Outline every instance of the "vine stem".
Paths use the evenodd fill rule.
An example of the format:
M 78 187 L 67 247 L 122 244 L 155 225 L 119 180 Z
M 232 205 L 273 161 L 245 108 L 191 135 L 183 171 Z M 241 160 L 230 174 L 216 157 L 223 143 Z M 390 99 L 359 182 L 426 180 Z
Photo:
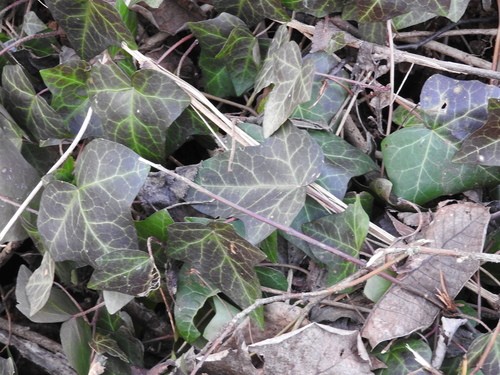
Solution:
M 82 138 L 90 122 L 91 117 L 93 112 L 91 107 L 89 107 L 85 118 L 79 131 L 68 148 L 55 164 L 49 170 L 44 177 L 52 173 L 61 166 L 74 150 L 77 146 L 79 142 Z M 20 206 L 0 233 L 0 244 L 2 243 L 3 239 L 14 224 L 21 215 L 28 205 L 40 190 L 43 186 L 43 177 Z

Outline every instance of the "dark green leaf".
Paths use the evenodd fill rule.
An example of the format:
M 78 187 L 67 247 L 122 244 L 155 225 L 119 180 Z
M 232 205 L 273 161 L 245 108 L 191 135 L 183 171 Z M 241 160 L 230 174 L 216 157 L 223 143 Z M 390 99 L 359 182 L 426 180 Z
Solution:
M 39 181 L 38 172 L 24 159 L 20 152 L 9 139 L 7 139 L 5 133 L 0 128 L 0 195 L 20 205 Z M 16 211 L 17 207 L 1 199 L 0 202 L 0 228 L 4 228 Z M 17 241 L 27 239 L 27 234 L 18 220 L 2 240 L 0 238 L 0 242 Z
M 423 204 L 442 195 L 458 193 L 470 189 L 498 184 L 500 180 L 500 170 L 496 167 L 485 167 L 451 162 L 458 149 L 456 145 L 445 140 L 435 132 L 427 128 L 414 126 L 402 129 L 385 138 L 382 144 L 383 159 L 389 178 L 393 184 L 393 192 L 398 196 L 419 204 Z
M 64 353 L 72 367 L 76 370 L 78 374 L 88 374 L 89 372 L 91 361 L 91 349 L 88 343 L 91 341 L 92 335 L 91 327 L 81 318 L 73 318 L 62 324 L 60 331 L 60 338 Z
M 255 270 L 259 279 L 261 285 L 265 287 L 272 288 L 277 290 L 288 291 L 288 283 L 287 279 L 283 274 L 283 273 L 277 270 L 271 268 L 263 267 L 256 267 Z
M 177 291 L 175 301 L 174 313 L 177 331 L 188 343 L 192 343 L 202 335 L 196 326 L 195 317 L 199 311 L 210 297 L 214 296 L 219 293 L 218 289 L 211 286 L 197 274 L 197 271 L 192 271 L 189 265 L 185 264 L 179 273 L 178 278 Z
M 342 250 L 347 254 L 352 256 L 357 257 L 368 232 L 369 222 L 368 216 L 363 209 L 358 198 L 356 203 L 348 206 L 344 212 L 323 217 L 313 222 L 303 225 L 304 233 L 324 243 Z M 356 269 L 356 265 L 344 260 L 338 256 L 316 246 L 310 245 L 311 251 L 316 259 L 326 265 L 333 282 L 338 282 L 353 273 Z
M 231 77 L 226 66 L 215 60 L 214 57 L 202 53 L 199 60 L 200 67 L 202 71 L 204 88 L 210 94 L 221 97 L 230 97 L 235 96 L 234 86 L 231 80 Z
M 479 361 L 485 355 L 485 351 L 493 337 L 493 333 L 488 333 L 481 336 L 474 340 L 467 352 L 468 362 L 467 370 L 472 370 L 476 367 Z M 499 373 L 500 369 L 500 337 L 496 336 L 492 346 L 481 368 L 484 375 L 493 375 Z
M 201 279 L 217 287 L 240 307 L 245 309 L 261 296 L 260 287 L 254 268 L 257 263 L 265 258 L 265 254 L 236 234 L 231 225 L 217 222 L 213 222 L 206 225 L 195 223 L 175 223 L 169 226 L 169 243 L 168 254 L 173 258 L 186 262 L 200 274 Z M 260 323 L 263 319 L 262 310 L 257 310 L 254 315 Z
M 163 209 L 156 212 L 151 215 L 145 219 L 140 221 L 136 221 L 135 224 L 139 238 L 145 243 L 149 237 L 153 237 L 159 241 L 166 242 L 168 238 L 167 234 L 167 230 L 168 226 L 174 222 L 167 209 Z
M 343 198 L 347 189 L 347 185 L 352 177 L 362 175 L 370 171 L 377 170 L 377 166 L 370 157 L 351 145 L 341 138 L 331 133 L 316 131 L 310 131 L 309 133 L 314 140 L 319 144 L 325 157 L 325 162 L 318 183 L 330 192 L 339 198 Z
M 291 9 L 298 12 L 302 12 L 313 15 L 319 18 L 323 17 L 334 12 L 340 12 L 344 4 L 344 0 L 306 0 L 308 1 L 300 0 L 282 0 L 282 4 L 289 9 Z
M 314 70 L 316 74 L 313 79 L 312 91 L 310 100 L 299 105 L 293 113 L 292 118 L 307 120 L 321 125 L 327 127 L 333 117 L 340 109 L 348 93 L 346 89 L 334 81 L 316 73 L 329 74 L 336 62 L 332 55 L 324 52 L 317 52 L 307 55 L 304 59 L 304 61 L 312 60 L 314 64 Z M 347 74 L 341 73 L 341 77 Z
M 289 17 L 287 13 L 281 5 L 280 0 L 214 0 L 214 5 L 218 10 L 233 14 L 245 21 L 250 27 L 267 18 L 279 21 L 288 21 Z
M 227 151 L 203 162 L 195 181 L 212 192 L 254 212 L 288 226 L 293 220 L 304 204 L 306 186 L 317 178 L 322 164 L 322 154 L 318 146 L 307 133 L 289 124 L 259 146 L 235 149 L 234 157 Z M 275 229 L 271 226 L 249 216 L 241 213 L 222 203 L 215 201 L 204 205 L 196 205 L 195 208 L 214 217 L 238 217 L 245 223 L 246 237 L 253 244 L 261 241 Z M 202 201 L 207 199 L 205 195 L 190 189 L 187 200 Z
M 410 339 L 412 340 L 401 340 L 396 342 L 391 345 L 389 350 L 382 354 L 377 354 L 377 357 L 388 367 L 381 370 L 380 375 L 408 374 L 421 369 L 421 364 L 415 360 L 415 355 L 407 348 L 409 347 L 430 363 L 432 356 L 432 351 L 424 340 Z
M 159 285 L 159 276 L 152 260 L 147 253 L 137 250 L 119 250 L 104 254 L 95 260 L 96 268 L 88 284 L 89 288 L 115 291 L 132 295 L 147 295 L 151 291 L 157 289 Z
M 51 106 L 61 115 L 71 132 L 76 134 L 80 128 L 89 106 L 89 100 L 87 90 L 87 80 L 90 74 L 90 67 L 88 63 L 82 60 L 72 60 L 68 62 L 49 69 L 40 70 L 40 73 L 46 85 L 52 93 L 52 97 Z M 98 116 L 93 116 L 85 135 L 92 136 L 102 136 L 103 133 Z
M 107 354 L 117 358 L 124 362 L 128 363 L 129 361 L 126 354 L 123 351 L 118 345 L 116 341 L 108 336 L 103 335 L 97 332 L 94 336 L 93 340 L 89 342 L 90 347 L 98 353 L 101 354 Z
M 5 91 L 7 101 L 10 105 L 10 112 L 18 124 L 28 131 L 38 140 L 42 140 L 50 138 L 64 138 L 70 136 L 69 132 L 59 114 L 54 111 L 42 97 L 36 94 L 31 83 L 25 74 L 22 67 L 18 65 L 14 66 L 10 65 L 3 68 L 2 79 L 3 87 Z
M 115 64 L 107 65 L 99 65 L 93 66 L 89 83 L 89 91 L 93 107 L 102 120 L 106 138 L 126 145 L 145 158 L 155 161 L 163 161 L 165 154 L 166 129 L 182 112 L 189 105 L 190 100 L 186 93 L 171 80 L 159 72 L 151 69 L 144 69 L 134 73 L 130 80 Z
M 119 46 L 124 41 L 132 48 L 136 45 L 132 36 L 123 23 L 117 10 L 110 4 L 103 0 L 48 0 L 46 3 L 52 15 L 64 30 L 73 47 L 83 59 L 88 60 L 99 54 L 107 48 L 111 46 Z
M 460 148 L 453 158 L 453 162 L 477 164 L 491 166 L 500 166 L 500 99 L 489 99 L 489 114 L 486 124 L 474 132 L 461 144 Z
M 260 51 L 258 41 L 246 27 L 235 27 L 231 32 L 224 46 L 216 56 L 214 60 L 220 64 L 225 65 L 232 81 L 236 95 L 240 96 L 253 86 L 260 64 Z
M 138 156 L 125 146 L 104 140 L 95 140 L 87 145 L 77 161 L 75 172 L 76 186 L 60 181 L 51 182 L 43 192 L 38 219 L 38 229 L 55 261 L 72 260 L 81 265 L 85 264 L 97 267 L 109 267 L 105 258 L 98 260 L 100 256 L 117 251 L 136 251 L 138 247 L 136 233 L 130 211 L 130 206 L 147 176 L 149 168 L 138 161 Z M 134 291 L 153 281 L 147 271 L 146 260 L 142 258 L 139 262 L 144 268 L 136 271 L 137 275 L 126 265 L 120 269 L 116 266 L 110 266 L 112 270 L 99 268 L 100 273 L 115 273 L 124 277 L 124 285 L 112 284 L 114 290 L 128 294 L 126 281 L 142 276 L 146 278 L 129 287 Z M 149 286 L 145 286 L 143 291 L 149 290 Z

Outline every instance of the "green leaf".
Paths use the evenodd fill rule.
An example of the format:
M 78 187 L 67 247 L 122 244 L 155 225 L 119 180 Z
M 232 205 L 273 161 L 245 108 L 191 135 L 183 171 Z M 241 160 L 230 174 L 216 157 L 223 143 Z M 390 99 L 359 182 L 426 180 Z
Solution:
M 24 159 L 19 150 L 7 137 L 4 131 L 0 130 L 0 195 L 20 205 L 37 184 L 39 180 L 38 172 Z M 12 228 L 8 231 L 3 239 L 0 239 L 1 242 L 20 241 L 26 239 L 27 235 L 20 222 L 21 221 L 17 221 Z M 4 228 L 8 222 L 17 211 L 17 207 L 0 199 L 0 228 Z
M 195 223 L 175 223 L 169 226 L 169 241 L 168 254 L 173 258 L 186 262 L 200 274 L 201 279 L 206 281 L 218 288 L 236 303 L 239 307 L 244 308 L 250 305 L 261 296 L 260 287 L 254 268 L 257 263 L 265 259 L 265 255 L 258 249 L 237 235 L 231 225 L 217 222 L 213 222 L 206 225 Z M 261 323 L 263 322 L 263 311 L 259 309 L 255 311 L 254 317 Z
M 318 146 L 307 133 L 289 124 L 259 146 L 235 149 L 234 158 L 229 151 L 204 161 L 194 181 L 214 193 L 252 211 L 284 225 L 289 225 L 293 220 L 304 204 L 306 186 L 317 178 L 322 164 L 322 154 Z M 260 242 L 273 231 L 273 227 L 217 201 L 194 207 L 198 210 L 214 217 L 229 217 L 234 216 L 245 222 L 246 238 L 254 244 Z M 186 199 L 193 201 L 203 201 L 207 199 L 205 195 L 191 189 Z
M 231 96 L 235 95 L 231 74 L 241 81 L 237 85 L 241 90 L 241 82 L 243 78 L 248 79 L 248 72 L 238 70 L 239 64 L 235 61 L 231 61 L 235 58 L 239 60 L 243 59 L 246 65 L 250 62 L 247 60 L 253 56 L 244 56 L 246 46 L 239 42 L 238 34 L 245 33 L 245 38 L 253 37 L 244 22 L 238 18 L 227 13 L 222 13 L 215 18 L 204 21 L 188 23 L 190 29 L 200 43 L 201 51 L 199 63 L 202 73 L 205 90 L 211 94 L 223 97 Z M 237 55 L 228 59 L 221 61 L 215 58 L 218 54 L 227 55 L 230 51 L 237 49 Z M 229 38 L 234 29 L 239 29 L 233 37 Z
M 460 148 L 454 156 L 453 162 L 476 164 L 491 166 L 500 166 L 500 99 L 489 99 L 489 114 L 485 125 L 478 129 L 465 139 Z
M 417 126 L 399 130 L 384 139 L 382 143 L 383 160 L 390 180 L 393 184 L 393 192 L 398 196 L 419 204 L 423 204 L 442 195 L 458 193 L 470 189 L 498 184 L 500 180 L 499 168 L 495 167 L 484 167 L 465 164 L 453 163 L 452 159 L 458 148 L 455 144 L 451 143 L 429 129 Z
M 46 4 L 52 15 L 64 30 L 72 46 L 83 60 L 88 60 L 99 54 L 107 48 L 111 46 L 119 46 L 122 41 L 126 42 L 132 49 L 136 44 L 131 34 L 123 23 L 117 10 L 110 4 L 103 0 L 48 0 Z
M 388 367 L 381 370 L 380 374 L 387 375 L 404 374 L 408 374 L 421 369 L 422 366 L 416 361 L 415 356 L 407 347 L 408 346 L 423 357 L 427 362 L 431 362 L 432 352 L 427 343 L 423 340 L 409 339 L 411 340 L 400 340 L 394 343 L 390 347 L 390 349 L 383 354 L 377 354 L 377 357 Z
M 403 1 L 385 0 L 354 0 L 356 1 L 347 2 L 342 15 L 343 19 L 355 20 L 364 23 L 369 22 L 386 21 L 399 15 L 413 11 L 425 12 L 432 13 L 436 15 L 446 16 L 450 8 L 451 0 L 430 0 Z
M 312 60 L 314 64 L 314 70 L 316 74 L 313 78 L 313 82 L 311 96 L 310 100 L 299 105 L 292 114 L 292 118 L 297 119 L 307 120 L 327 127 L 333 117 L 340 109 L 348 93 L 346 89 L 332 80 L 319 75 L 316 73 L 328 74 L 337 63 L 331 54 L 324 52 L 317 52 L 306 55 L 304 61 Z M 345 73 L 341 72 L 342 77 L 348 75 Z
M 423 86 L 421 93 L 421 108 L 423 112 L 424 123 L 429 128 L 433 130 L 439 135 L 450 141 L 462 141 L 472 133 L 484 125 L 488 115 L 488 98 L 495 98 L 500 99 L 500 88 L 477 81 L 461 81 L 437 74 L 430 77 Z
M 320 131 L 310 131 L 309 134 L 320 146 L 325 157 L 325 162 L 320 177 L 317 182 L 330 192 L 339 198 L 343 198 L 347 189 L 348 184 L 351 178 L 357 176 L 362 175 L 370 171 L 378 170 L 378 168 L 374 161 L 367 155 L 334 134 Z
M 178 278 L 177 291 L 175 301 L 174 313 L 176 326 L 179 333 L 188 343 L 192 343 L 200 337 L 201 333 L 196 326 L 195 318 L 199 311 L 205 304 L 209 298 L 214 296 L 219 293 L 219 289 L 213 287 L 200 277 L 196 272 L 192 272 L 188 264 L 185 264 L 179 273 Z
M 219 298 L 215 298 L 212 300 L 214 306 L 215 314 L 205 328 L 203 334 L 204 338 L 211 341 L 216 339 L 227 325 L 239 312 L 237 308 L 225 301 Z
M 89 100 L 87 90 L 87 81 L 90 74 L 90 65 L 86 62 L 82 60 L 73 60 L 56 66 L 52 68 L 40 70 L 40 74 L 45 84 L 52 93 L 51 105 L 64 120 L 71 132 L 76 134 L 80 128 L 89 106 Z M 85 134 L 88 136 L 102 136 L 103 133 L 100 122 L 97 116 L 93 116 Z
M 487 346 L 492 339 L 492 333 L 488 333 L 480 336 L 473 341 L 467 353 L 468 362 L 467 369 L 472 371 L 484 354 Z M 498 373 L 500 369 L 499 362 L 500 364 L 500 337 L 497 336 L 490 351 L 486 357 L 485 361 L 481 368 L 484 375 L 493 375 Z
M 74 368 L 79 375 L 88 374 L 89 372 L 91 361 L 91 349 L 88 343 L 91 341 L 92 337 L 91 327 L 81 318 L 73 318 L 62 324 L 60 331 L 60 338 L 64 353 L 72 367 Z
M 100 354 L 107 354 L 117 358 L 124 362 L 129 363 L 126 353 L 121 349 L 116 341 L 109 336 L 98 333 L 97 332 L 94 336 L 93 340 L 89 341 L 88 343 L 93 350 Z
M 325 216 L 315 221 L 303 225 L 304 233 L 324 243 L 337 248 L 354 257 L 358 257 L 361 248 L 368 232 L 369 222 L 369 217 L 364 211 L 358 198 L 354 204 L 348 206 L 344 212 L 337 214 Z M 354 273 L 357 268 L 356 265 L 343 259 L 338 256 L 316 246 L 310 245 L 311 251 L 314 257 L 327 266 L 327 268 L 331 276 L 330 280 L 335 283 Z
M 43 256 L 41 264 L 33 273 L 30 277 L 28 282 L 26 285 L 26 294 L 29 300 L 30 308 L 30 316 L 34 315 L 43 308 L 49 299 L 54 278 L 55 268 L 55 263 L 47 251 Z
M 226 42 L 221 50 L 214 58 L 217 63 L 225 65 L 230 76 L 236 95 L 240 96 L 253 86 L 260 64 L 260 51 L 258 41 L 246 27 L 235 27 L 231 32 Z
M 104 254 L 95 260 L 96 268 L 87 286 L 93 289 L 110 290 L 131 295 L 138 295 L 143 296 L 148 295 L 150 291 L 158 289 L 159 285 L 159 275 L 153 261 L 146 252 L 136 250 L 119 250 Z
M 280 0 L 214 0 L 214 5 L 216 9 L 233 14 L 242 19 L 247 25 L 252 26 L 266 18 L 267 18 L 279 21 L 288 21 L 290 18 L 285 10 L 281 5 Z
M 279 262 L 278 237 L 278 233 L 279 232 L 275 231 L 272 233 L 264 240 L 259 244 L 260 249 L 266 254 L 267 258 L 270 262 L 276 263 Z
M 500 175 L 498 167 L 484 167 L 453 162 L 453 157 L 458 150 L 461 141 L 483 125 L 487 118 L 487 101 L 489 96 L 500 97 L 500 89 L 477 81 L 460 81 L 434 74 L 425 84 L 421 96 L 422 115 L 425 123 L 399 130 L 384 139 L 382 143 L 382 153 L 388 176 L 393 184 L 393 193 L 418 204 L 423 204 L 444 194 L 455 194 L 469 189 L 499 184 Z
M 136 72 L 130 78 L 114 64 L 106 65 L 99 64 L 93 67 L 89 84 L 89 92 L 93 107 L 102 120 L 106 138 L 126 145 L 145 158 L 155 161 L 162 161 L 165 156 L 166 129 L 182 112 L 189 105 L 190 100 L 187 94 L 171 80 L 159 72 L 151 69 L 144 69 Z
M 52 288 L 48 301 L 36 314 L 30 316 L 30 311 L 31 309 L 27 292 L 26 291 L 26 286 L 32 273 L 26 266 L 22 265 L 19 270 L 16 283 L 16 291 L 17 309 L 24 315 L 33 322 L 38 323 L 51 323 L 64 322 L 80 311 L 63 291 L 57 288 Z
M 283 274 L 283 273 L 277 270 L 271 268 L 265 267 L 256 267 L 255 270 L 259 279 L 261 285 L 265 287 L 272 288 L 278 290 L 287 291 L 288 287 L 288 283 L 287 279 Z
M 135 224 L 140 241 L 141 239 L 145 244 L 149 237 L 153 237 L 162 242 L 167 242 L 168 238 L 167 231 L 168 226 L 174 222 L 167 209 L 163 209 L 156 212 L 151 215 L 145 219 L 140 221 L 136 221 Z
M 76 186 L 60 181 L 51 182 L 46 188 L 42 196 L 38 220 L 38 229 L 53 258 L 57 261 L 72 260 L 81 265 L 92 265 L 95 269 L 103 265 L 111 269 L 102 269 L 98 272 L 127 273 L 129 266 L 125 265 L 122 269 L 109 265 L 107 261 L 113 255 L 98 260 L 100 256 L 117 251 L 125 252 L 138 250 L 137 237 L 130 211 L 130 205 L 144 182 L 150 168 L 138 161 L 138 156 L 125 146 L 104 140 L 94 140 L 86 146 L 77 161 L 75 171 Z M 143 274 L 143 268 L 126 275 L 131 280 L 135 278 L 134 272 L 147 278 L 140 285 L 146 285 L 151 280 L 149 274 Z M 129 286 L 135 293 L 138 287 L 125 284 L 113 290 L 128 294 Z M 146 259 L 140 259 L 139 265 L 146 263 Z M 150 287 L 144 287 L 145 292 Z
M 314 69 L 314 65 L 312 60 L 302 61 L 301 52 L 298 46 L 295 42 L 285 42 L 273 56 L 273 73 L 275 85 L 268 98 L 265 107 L 263 126 L 263 131 L 266 138 L 273 134 L 292 114 L 296 107 L 300 104 L 310 99 Z
M 5 92 L 5 99 L 9 103 L 10 113 L 19 125 L 29 132 L 38 140 L 42 140 L 50 138 L 65 138 L 70 136 L 68 131 L 60 115 L 54 111 L 42 97 L 36 94 L 31 83 L 20 65 L 10 65 L 3 68 L 2 77 L 2 81 Z

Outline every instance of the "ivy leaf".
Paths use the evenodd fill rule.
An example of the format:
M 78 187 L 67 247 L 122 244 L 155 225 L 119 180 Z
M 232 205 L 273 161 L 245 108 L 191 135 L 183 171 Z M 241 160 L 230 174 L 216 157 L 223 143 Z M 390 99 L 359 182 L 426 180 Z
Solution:
M 393 0 L 354 0 L 356 1 L 347 2 L 343 10 L 342 18 L 358 21 L 364 23 L 370 22 L 385 21 L 400 15 L 413 11 L 425 12 L 432 13 L 436 15 L 445 16 L 448 14 L 452 0 L 432 0 L 400 1 L 396 2 Z
M 90 65 L 86 62 L 82 60 L 73 60 L 59 65 L 52 68 L 40 70 L 40 74 L 45 84 L 49 89 L 52 94 L 51 107 L 61 115 L 71 132 L 76 134 L 80 128 L 89 106 L 89 101 L 87 89 L 87 81 L 90 74 Z M 92 116 L 90 124 L 86 132 L 86 136 L 102 136 L 101 122 L 97 116 Z
M 312 83 L 314 71 L 314 65 L 311 59 L 302 62 L 301 52 L 298 46 L 295 42 L 287 42 L 273 55 L 273 63 L 274 87 L 269 96 L 265 106 L 263 125 L 263 133 L 266 138 L 273 134 L 289 117 L 298 105 L 309 100 L 311 95 Z
M 310 100 L 299 105 L 293 113 L 292 118 L 310 121 L 324 126 L 328 126 L 332 118 L 338 112 L 347 96 L 347 92 L 345 88 L 331 80 L 316 73 L 329 74 L 336 64 L 332 55 L 325 52 L 309 53 L 304 59 L 304 61 L 313 60 L 315 74 L 313 78 L 312 91 Z M 345 76 L 348 74 L 339 74 Z
M 388 375 L 396 373 L 405 374 L 420 371 L 422 365 L 415 359 L 415 352 L 430 363 L 432 359 L 432 351 L 428 344 L 423 340 L 411 339 L 405 340 L 397 340 L 388 350 L 376 355 L 387 367 L 381 370 L 380 375 Z M 411 352 L 408 348 L 412 348 Z
M 478 164 L 490 166 L 500 166 L 500 99 L 489 99 L 489 113 L 487 121 L 485 125 L 471 134 L 461 145 L 453 160 L 455 162 Z
M 252 26 L 267 18 L 279 21 L 288 21 L 290 18 L 285 10 L 282 6 L 280 0 L 214 0 L 214 7 L 220 11 L 228 12 L 242 19 L 247 25 Z
M 213 221 L 206 225 L 199 223 L 175 223 L 169 226 L 168 230 L 169 240 L 168 254 L 173 258 L 183 261 L 199 272 L 201 278 L 219 289 L 230 298 L 241 308 L 247 307 L 253 303 L 261 296 L 260 285 L 254 267 L 259 262 L 265 259 L 265 255 L 257 248 L 236 234 L 231 225 Z M 263 309 L 255 311 L 254 317 L 263 324 Z
M 254 212 L 285 225 L 289 225 L 303 206 L 306 193 L 306 186 L 314 181 L 319 175 L 323 157 L 319 147 L 306 132 L 288 124 L 259 146 L 235 149 L 233 159 L 228 151 L 203 162 L 195 181 L 212 192 Z M 264 240 L 275 228 L 247 215 L 243 214 L 224 204 L 215 201 L 204 205 L 196 205 L 195 208 L 204 213 L 216 217 L 227 217 L 234 216 L 245 222 L 246 238 L 254 244 Z M 198 201 L 206 200 L 206 195 L 190 189 L 187 200 Z
M 78 371 L 78 374 L 84 374 L 89 372 L 91 353 L 91 349 L 88 343 L 92 340 L 92 331 L 89 324 L 82 319 L 84 318 L 74 318 L 62 323 L 60 331 L 60 338 L 64 353 L 73 368 Z
M 215 57 L 216 62 L 225 65 L 232 81 L 236 95 L 240 96 L 253 86 L 258 70 L 260 63 L 260 51 L 258 41 L 246 27 L 236 27 L 231 32 L 223 48 Z
M 233 86 L 231 72 L 233 77 L 242 77 L 242 71 L 237 70 L 242 68 L 232 59 L 245 59 L 248 64 L 248 58 L 252 59 L 252 55 L 243 55 L 247 46 L 237 42 L 237 33 L 230 38 L 231 33 L 236 29 L 246 33 L 246 37 L 253 37 L 244 22 L 237 17 L 227 13 L 222 13 L 215 18 L 204 21 L 188 23 L 190 29 L 200 43 L 201 51 L 199 65 L 202 71 L 203 80 L 206 91 L 218 96 L 225 97 L 235 95 L 235 87 Z M 228 56 L 226 55 L 236 47 L 238 50 L 237 56 Z M 224 60 L 216 59 L 220 52 L 225 59 Z
M 121 42 L 125 41 L 129 46 L 135 46 L 135 42 L 133 37 L 123 23 L 116 9 L 110 4 L 103 0 L 48 0 L 46 4 L 52 15 L 64 30 L 72 46 L 83 60 L 88 60 L 99 54 L 107 48 L 111 46 L 119 46 Z
M 301 0 L 282 0 L 282 4 L 288 8 L 293 10 L 297 12 L 302 12 L 313 15 L 318 18 L 324 17 L 334 12 L 340 12 L 344 4 L 344 0 L 309 0 L 305 1 Z
M 477 81 L 462 81 L 450 78 L 442 75 L 437 74 L 430 77 L 425 83 L 422 89 L 421 96 L 421 107 L 423 111 L 423 116 L 425 124 L 439 135 L 451 141 L 462 141 L 472 133 L 484 125 L 488 115 L 488 98 L 500 98 L 500 88 Z
M 485 85 L 477 81 L 459 81 L 441 76 L 432 76 L 422 91 L 422 104 L 424 124 L 413 124 L 408 128 L 400 129 L 384 139 L 382 145 L 384 163 L 395 194 L 418 204 L 423 204 L 442 195 L 458 193 L 469 189 L 494 185 L 500 182 L 500 168 L 478 166 L 453 162 L 453 158 L 460 146 L 460 141 L 483 124 L 487 116 L 487 94 L 500 98 L 500 89 Z
M 349 182 L 352 177 L 359 176 L 371 171 L 379 169 L 370 157 L 351 145 L 341 138 L 333 134 L 320 131 L 310 131 L 309 133 L 314 140 L 319 144 L 325 157 L 325 162 L 318 183 L 320 184 L 333 194 L 340 198 L 344 197 Z
M 41 264 L 33 273 L 30 277 L 28 282 L 26 285 L 26 294 L 29 298 L 30 310 L 30 316 L 34 315 L 43 308 L 49 299 L 54 278 L 55 268 L 55 263 L 52 259 L 49 252 L 46 252 L 43 256 Z
M 9 111 L 18 124 L 28 131 L 38 140 L 44 140 L 50 138 L 66 138 L 71 136 L 65 126 L 63 121 L 59 114 L 55 112 L 41 96 L 37 95 L 31 83 L 20 65 L 10 65 L 3 68 L 2 77 L 2 82 L 7 102 L 10 104 Z
M 175 301 L 174 313 L 176 326 L 179 333 L 188 343 L 192 343 L 200 337 L 201 333 L 196 326 L 195 318 L 199 311 L 205 304 L 209 298 L 214 296 L 219 293 L 218 289 L 213 287 L 204 281 L 195 273 L 191 271 L 189 265 L 185 264 L 179 273 L 178 278 L 177 291 Z
M 354 204 L 348 206 L 344 212 L 326 216 L 312 222 L 303 225 L 304 233 L 324 243 L 337 248 L 354 257 L 358 257 L 360 250 L 368 232 L 369 224 L 369 218 L 362 208 L 359 196 Z M 309 245 L 313 256 L 326 266 L 331 276 L 330 281 L 335 283 L 354 273 L 357 268 L 356 265 L 314 245 Z
M 445 140 L 433 131 L 423 127 L 415 127 L 400 129 L 383 140 L 382 145 L 382 150 L 384 162 L 390 180 L 393 184 L 393 191 L 396 195 L 419 204 L 423 204 L 442 195 L 458 193 L 470 189 L 498 184 L 500 180 L 500 169 L 496 167 L 485 167 L 455 163 L 451 161 L 458 149 L 456 145 Z
M 102 120 L 106 138 L 126 145 L 143 157 L 155 161 L 162 161 L 165 156 L 165 144 L 167 128 L 182 112 L 189 105 L 190 100 L 187 94 L 171 80 L 161 73 L 151 69 L 143 69 L 134 73 L 130 79 L 116 64 L 105 65 L 100 64 L 93 67 L 89 84 L 89 92 L 93 107 Z
M 152 260 L 145 251 L 133 250 L 118 250 L 103 255 L 96 259 L 96 268 L 88 284 L 89 288 L 101 290 L 110 290 L 131 295 L 138 295 L 145 296 L 151 291 L 157 289 L 159 285 L 159 277 L 158 272 L 155 268 Z
M 21 204 L 28 195 L 37 184 L 39 179 L 38 173 L 23 157 L 20 151 L 6 136 L 5 132 L 0 127 L 0 194 L 14 202 Z M 20 241 L 28 237 L 20 221 L 17 221 L 2 240 L 0 239 L 1 242 Z M 0 199 L 0 228 L 4 228 L 5 226 L 15 213 L 18 208 Z
M 118 264 L 114 265 L 107 262 L 113 255 L 99 259 L 101 256 L 117 251 L 122 251 L 125 258 L 129 251 L 138 250 L 137 236 L 129 208 L 146 178 L 149 168 L 138 161 L 138 156 L 126 147 L 109 141 L 98 139 L 88 144 L 77 161 L 75 171 L 76 186 L 60 181 L 52 181 L 46 188 L 42 196 L 37 225 L 43 239 L 55 261 L 71 260 L 80 265 L 90 265 L 98 269 L 99 273 L 114 272 L 124 277 L 124 281 L 131 280 L 142 275 L 147 278 L 144 283 L 153 283 L 154 279 L 144 271 L 144 259 L 140 259 L 138 270 L 130 270 L 128 265 Z M 109 289 L 127 294 L 136 293 L 136 287 L 125 284 L 119 287 L 112 283 Z

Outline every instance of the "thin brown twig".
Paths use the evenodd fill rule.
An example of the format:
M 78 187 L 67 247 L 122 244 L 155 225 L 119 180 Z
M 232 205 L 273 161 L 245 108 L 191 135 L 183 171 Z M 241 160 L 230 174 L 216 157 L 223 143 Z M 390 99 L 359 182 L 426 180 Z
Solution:
M 29 0 L 18 0 L 14 2 L 7 6 L 1 10 L 0 11 L 0 17 L 7 12 L 12 9 L 28 1 Z
M 37 39 L 48 38 L 58 36 L 63 34 L 63 30 L 55 30 L 57 31 L 53 31 L 45 33 L 35 34 L 26 36 L 21 38 L 10 44 L 2 50 L 0 52 L 0 56 L 1 56 L 10 50 L 28 41 L 34 40 Z

